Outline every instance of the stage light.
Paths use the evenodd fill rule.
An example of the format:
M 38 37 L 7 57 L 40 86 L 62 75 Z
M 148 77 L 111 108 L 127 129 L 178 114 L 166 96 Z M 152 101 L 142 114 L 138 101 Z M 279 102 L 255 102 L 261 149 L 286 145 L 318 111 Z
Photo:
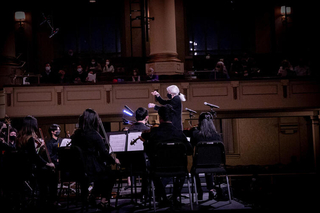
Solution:
M 123 114 L 124 113 L 130 116 L 134 116 L 132 115 L 134 114 L 126 110 L 123 110 Z

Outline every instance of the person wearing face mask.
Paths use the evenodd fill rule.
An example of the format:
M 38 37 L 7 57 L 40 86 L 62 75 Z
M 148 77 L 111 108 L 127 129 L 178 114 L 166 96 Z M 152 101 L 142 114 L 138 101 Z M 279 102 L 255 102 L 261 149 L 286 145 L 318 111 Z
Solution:
M 106 59 L 106 62 L 102 70 L 102 73 L 114 73 L 114 66 L 110 64 L 110 60 L 108 59 Z
M 46 144 L 47 146 L 48 151 L 50 155 L 50 157 L 52 161 L 55 165 L 56 168 L 59 165 L 58 150 L 60 143 L 61 142 L 59 136 L 61 132 L 60 126 L 57 124 L 52 124 L 48 130 L 51 138 L 50 139 Z
M 101 69 L 101 64 L 99 63 L 97 63 L 95 59 L 91 59 L 91 61 L 89 65 L 87 66 L 86 71 L 87 72 L 92 72 L 92 74 L 93 74 L 100 71 L 101 73 L 102 67 Z
M 76 72 L 74 72 L 73 77 L 73 82 L 76 83 L 81 83 L 85 82 L 88 75 L 83 69 L 81 64 L 78 64 L 76 70 Z
M 45 65 L 45 69 L 41 74 L 41 83 L 55 83 L 56 77 L 53 71 L 52 70 L 51 64 L 50 63 L 46 63 Z
M 181 94 L 179 89 L 176 85 L 172 85 L 168 87 L 167 88 L 167 98 L 168 96 L 169 100 L 164 100 L 157 91 L 154 91 L 150 93 L 154 96 L 156 96 L 156 100 L 161 104 L 163 105 L 167 105 L 168 104 L 172 106 L 173 110 L 172 119 L 172 123 L 178 130 L 182 130 L 182 122 L 181 118 L 182 110 L 182 101 L 186 101 L 185 97 L 182 93 Z M 159 110 L 157 109 L 161 108 L 153 103 L 149 103 L 148 106 L 150 108 L 154 108 L 155 110 Z

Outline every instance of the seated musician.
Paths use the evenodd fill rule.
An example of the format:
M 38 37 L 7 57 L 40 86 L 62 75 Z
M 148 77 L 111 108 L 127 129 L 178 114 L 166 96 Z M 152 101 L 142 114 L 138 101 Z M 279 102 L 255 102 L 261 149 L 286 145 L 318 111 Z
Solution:
M 24 168 L 26 173 L 30 173 L 34 172 L 37 182 L 39 186 L 39 201 L 40 207 L 44 207 L 49 204 L 50 205 L 56 205 L 57 193 L 56 194 L 57 185 L 57 181 L 53 173 L 52 168 L 55 168 L 54 164 L 50 163 L 46 160 L 37 152 L 35 144 L 40 144 L 40 147 L 43 147 L 44 141 L 39 140 L 36 134 L 38 127 L 37 119 L 31 115 L 24 117 L 22 127 L 18 134 L 16 147 L 18 151 L 25 154 L 26 156 L 25 162 L 20 162 L 23 164 L 30 162 L 30 168 Z M 31 170 L 35 165 L 35 171 Z
M 72 139 L 72 146 L 78 146 L 82 150 L 87 171 L 89 182 L 94 182 L 94 187 L 92 190 L 90 200 L 91 205 L 95 205 L 95 197 L 101 194 L 101 202 L 97 205 L 101 209 L 107 209 L 107 202 L 111 195 L 112 189 L 115 182 L 115 176 L 108 165 L 113 164 L 120 164 L 119 160 L 111 156 L 106 148 L 105 143 L 102 137 L 98 132 L 99 128 L 99 116 L 94 110 L 90 109 L 86 109 L 80 117 L 79 120 L 79 127 L 71 137 Z
M 129 129 L 129 131 L 141 131 L 149 130 L 149 126 L 148 128 L 146 125 L 148 121 L 149 116 L 148 115 L 148 110 L 146 108 L 140 107 L 136 110 L 136 120 L 137 122 L 132 125 Z
M 160 123 L 159 127 L 152 128 L 150 132 L 142 133 L 141 137 L 144 141 L 144 149 L 150 160 L 151 168 L 152 166 L 152 158 L 154 155 L 155 148 L 158 142 L 181 142 L 185 144 L 187 149 L 187 154 L 192 155 L 193 150 L 191 145 L 188 141 L 186 137 L 183 133 L 182 130 L 178 130 L 172 123 L 172 116 L 173 110 L 171 105 L 165 105 L 160 107 L 159 108 L 158 112 L 160 119 Z M 171 203 L 167 199 L 165 191 L 165 187 L 170 179 L 164 178 L 160 179 L 156 178 L 154 181 L 158 197 L 158 201 L 161 197 L 162 199 L 160 205 L 167 205 Z M 183 177 L 177 178 L 174 184 L 174 188 L 172 197 L 174 205 L 179 204 L 177 198 L 180 194 L 185 179 L 184 175 Z
M 49 141 L 47 142 L 47 146 L 50 156 L 50 157 L 52 161 L 55 165 L 57 167 L 59 162 L 58 155 L 59 139 L 60 131 L 61 133 L 60 126 L 57 124 L 52 124 L 49 128 L 49 130 L 48 130 L 51 137 Z
M 202 112 L 199 117 L 199 121 L 198 128 L 192 132 L 191 143 L 194 147 L 199 142 L 203 142 L 222 141 L 221 137 L 219 133 L 217 133 L 215 126 L 213 122 L 213 115 L 209 112 Z M 210 172 L 209 174 L 205 174 L 206 180 L 207 188 L 209 191 L 209 199 L 212 200 L 216 195 L 217 194 L 213 186 L 213 176 Z M 196 175 L 196 182 L 198 194 L 198 200 L 202 200 L 203 196 L 203 192 L 201 187 L 199 175 Z

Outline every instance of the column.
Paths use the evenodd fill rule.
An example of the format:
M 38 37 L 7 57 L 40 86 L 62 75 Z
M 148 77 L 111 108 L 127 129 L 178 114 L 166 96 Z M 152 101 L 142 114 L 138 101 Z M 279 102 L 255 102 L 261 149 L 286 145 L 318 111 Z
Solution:
M 149 66 L 153 68 L 157 75 L 171 75 L 182 74 L 184 70 L 183 63 L 176 57 L 178 56 L 176 48 L 176 32 L 175 9 L 175 0 L 152 0 L 149 5 L 150 11 L 150 17 L 154 17 L 154 20 L 150 22 L 150 54 L 148 63 L 146 65 L 146 71 L 148 75 Z

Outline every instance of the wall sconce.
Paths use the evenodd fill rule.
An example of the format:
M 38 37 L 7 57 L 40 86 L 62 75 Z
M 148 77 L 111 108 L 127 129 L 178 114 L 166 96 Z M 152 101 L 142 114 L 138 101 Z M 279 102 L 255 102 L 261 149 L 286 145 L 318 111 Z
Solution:
M 283 21 L 287 21 L 287 17 L 291 15 L 292 11 L 291 12 L 291 7 L 287 6 L 281 6 L 281 11 L 282 19 Z
M 19 22 L 20 26 L 21 28 L 22 26 L 22 22 L 24 22 L 26 18 L 25 14 L 26 13 L 22 11 L 18 11 L 16 12 L 15 13 L 15 21 Z

